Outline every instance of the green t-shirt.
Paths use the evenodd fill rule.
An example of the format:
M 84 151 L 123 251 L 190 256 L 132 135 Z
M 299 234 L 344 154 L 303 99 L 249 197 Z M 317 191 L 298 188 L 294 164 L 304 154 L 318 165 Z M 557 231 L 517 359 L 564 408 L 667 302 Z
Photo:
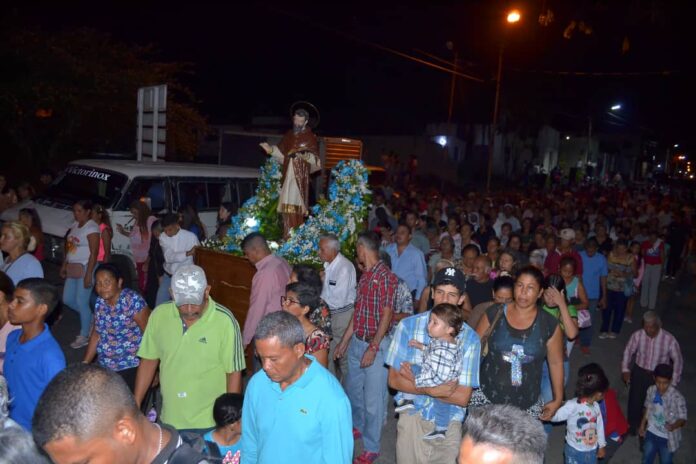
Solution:
M 564 332 L 565 334 L 565 329 L 562 321 L 560 318 L 560 307 L 549 307 L 544 304 L 542 306 L 545 311 L 550 314 L 559 321 L 559 324 Z M 570 304 L 566 306 L 568 306 L 568 310 L 571 317 L 577 319 L 577 310 L 575 306 Z
M 163 404 L 161 420 L 177 429 L 200 429 L 215 426 L 212 414 L 213 404 L 216 398 L 227 391 L 227 374 L 245 369 L 245 361 L 239 325 L 230 311 L 209 298 L 207 307 L 201 318 L 186 330 L 175 303 L 171 302 L 159 306 L 151 314 L 137 355 L 145 359 L 158 359 L 160 363 L 160 381 Z

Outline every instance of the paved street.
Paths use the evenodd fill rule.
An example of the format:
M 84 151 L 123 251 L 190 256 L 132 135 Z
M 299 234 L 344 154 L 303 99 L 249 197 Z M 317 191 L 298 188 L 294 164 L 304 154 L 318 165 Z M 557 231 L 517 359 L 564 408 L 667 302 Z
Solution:
M 696 344 L 689 339 L 696 334 L 696 280 L 684 276 L 678 281 L 663 282 L 661 287 L 659 309 L 666 329 L 674 334 L 680 343 L 685 362 L 684 370 L 679 389 L 686 397 L 689 413 L 693 418 L 696 413 L 696 366 L 693 361 L 696 357 Z M 625 324 L 620 337 L 614 340 L 600 340 L 594 339 L 591 356 L 583 356 L 578 349 L 571 354 L 571 374 L 566 391 L 567 395 L 573 395 L 576 371 L 579 367 L 589 362 L 596 362 L 603 366 L 609 377 L 612 387 L 617 390 L 620 402 L 625 412 L 628 390 L 620 380 L 620 365 L 623 349 L 632 332 L 640 328 L 641 309 L 636 308 L 633 324 Z M 63 318 L 55 329 L 54 334 L 66 353 L 67 363 L 80 362 L 85 350 L 73 350 L 68 346 L 78 332 L 78 317 L 73 311 L 65 310 Z M 674 460 L 676 464 L 694 464 L 696 454 L 696 421 L 691 420 L 683 431 L 684 437 L 680 448 Z M 383 433 L 382 452 L 378 464 L 395 464 L 395 447 L 396 421 L 392 410 Z M 639 463 L 641 457 L 637 437 L 629 437 L 610 462 L 618 464 L 630 464 Z M 562 452 L 564 441 L 565 426 L 561 425 L 555 427 L 550 437 L 550 444 L 546 462 L 550 464 L 563 463 Z M 55 267 L 49 265 L 47 271 L 48 277 L 57 281 L 57 273 Z

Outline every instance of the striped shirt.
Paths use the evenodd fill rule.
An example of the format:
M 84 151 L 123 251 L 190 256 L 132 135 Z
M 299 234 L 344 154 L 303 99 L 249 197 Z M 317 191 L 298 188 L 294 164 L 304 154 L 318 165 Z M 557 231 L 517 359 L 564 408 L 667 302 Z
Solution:
M 371 269 L 363 273 L 358 284 L 358 289 L 353 319 L 354 327 L 354 333 L 360 340 L 371 340 L 376 334 L 384 307 L 394 309 L 398 280 L 397 278 L 382 261 L 378 261 Z
M 427 328 L 430 315 L 429 311 L 406 318 L 401 321 L 397 326 L 384 363 L 399 371 L 403 362 L 419 365 L 423 365 L 423 351 L 408 345 L 410 340 L 413 339 L 425 345 L 432 343 Z M 459 385 L 473 387 L 479 387 L 480 345 L 480 341 L 476 332 L 464 323 L 461 330 L 456 339 L 461 351 L 461 371 L 459 375 Z M 424 420 L 433 421 L 435 416 L 434 406 L 435 402 L 433 398 L 427 395 L 416 395 L 414 402 L 415 409 L 421 415 Z M 456 412 L 450 417 L 450 421 L 464 421 L 466 408 L 456 407 Z
M 642 328 L 632 334 L 624 351 L 622 363 L 622 372 L 630 372 L 630 362 L 635 354 L 635 364 L 648 371 L 653 371 L 658 364 L 673 364 L 673 373 L 672 385 L 676 386 L 679 382 L 681 377 L 683 366 L 683 359 L 679 345 L 675 337 L 664 329 L 660 329 L 658 333 L 654 338 L 650 338 Z

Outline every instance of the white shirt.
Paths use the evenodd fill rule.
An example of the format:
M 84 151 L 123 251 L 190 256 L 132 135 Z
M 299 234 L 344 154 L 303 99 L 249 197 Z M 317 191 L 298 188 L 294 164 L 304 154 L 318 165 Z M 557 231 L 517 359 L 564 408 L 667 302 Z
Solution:
M 69 263 L 79 263 L 86 266 L 89 260 L 90 254 L 90 250 L 88 240 L 88 236 L 92 234 L 100 234 L 99 226 L 94 222 L 90 218 L 81 228 L 76 220 L 71 227 L 67 239 L 66 248 L 67 252 L 66 261 Z
M 603 420 L 600 407 L 597 402 L 592 403 L 591 405 L 585 402 L 578 402 L 577 397 L 567 401 L 557 411 L 550 421 L 555 422 L 567 421 L 566 443 L 575 449 L 583 452 L 605 447 L 606 443 L 604 429 Z
M 356 297 L 356 272 L 353 263 L 339 252 L 331 263 L 324 263 L 325 275 L 321 297 L 331 310 L 339 309 L 349 305 L 354 304 Z
M 179 267 L 189 264 L 193 264 L 193 256 L 187 256 L 186 253 L 194 247 L 199 245 L 200 243 L 196 235 L 188 230 L 180 229 L 178 233 L 171 238 L 165 233 L 160 234 L 159 242 L 162 249 L 165 261 L 164 266 L 164 270 L 169 274 L 174 274 Z

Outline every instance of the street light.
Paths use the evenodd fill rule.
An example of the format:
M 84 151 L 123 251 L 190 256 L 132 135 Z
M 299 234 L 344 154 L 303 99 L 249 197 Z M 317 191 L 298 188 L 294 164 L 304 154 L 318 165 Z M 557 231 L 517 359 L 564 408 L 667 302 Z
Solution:
M 498 61 L 496 87 L 494 102 L 493 119 L 490 131 L 488 167 L 487 172 L 486 191 L 490 191 L 490 187 L 493 163 L 494 149 L 499 109 L 500 91 L 502 72 L 502 67 L 505 39 L 505 35 L 503 32 L 501 39 Z M 506 16 L 507 24 L 517 24 L 521 19 L 521 14 L 519 10 L 509 10 Z
M 516 23 L 520 21 L 521 17 L 521 13 L 517 10 L 512 10 L 508 13 L 507 18 L 507 22 L 510 23 Z
M 621 104 L 613 104 L 615 105 L 611 106 L 611 111 L 616 111 L 621 109 Z

